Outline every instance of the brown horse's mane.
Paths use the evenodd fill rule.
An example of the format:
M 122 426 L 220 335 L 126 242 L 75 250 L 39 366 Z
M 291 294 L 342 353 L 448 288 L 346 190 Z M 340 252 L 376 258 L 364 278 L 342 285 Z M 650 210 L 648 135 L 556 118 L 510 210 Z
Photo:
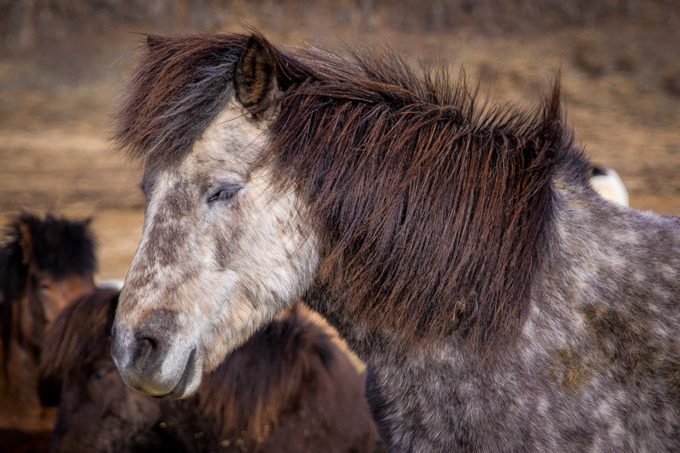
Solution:
M 4 232 L 5 242 L 0 247 L 0 338 L 3 350 L 3 361 L 7 362 L 14 313 L 19 309 L 17 305 L 27 282 L 29 263 L 34 263 L 37 268 L 56 278 L 60 278 L 69 275 L 87 275 L 96 271 L 95 241 L 89 229 L 89 220 L 81 221 L 74 221 L 48 214 L 43 217 L 36 214 L 24 212 L 14 217 Z M 23 228 L 30 234 L 30 251 L 29 256 L 22 246 Z M 29 310 L 37 315 L 42 313 L 42 308 L 38 306 L 38 301 L 33 298 L 28 302 L 37 305 Z
M 205 419 L 214 421 L 217 433 L 228 426 L 230 432 L 220 432 L 224 436 L 237 436 L 249 442 L 256 442 L 265 437 L 268 430 L 277 426 L 279 415 L 294 410 L 302 394 L 333 386 L 333 370 L 343 360 L 349 363 L 347 358 L 339 357 L 340 351 L 323 327 L 317 324 L 296 304 L 286 316 L 273 321 L 249 339 L 245 344 L 228 356 L 217 369 L 205 378 L 198 391 L 197 402 Z M 119 293 L 114 290 L 98 290 L 79 299 L 65 309 L 48 329 L 41 354 L 40 375 L 40 393 L 43 404 L 53 405 L 61 382 L 72 371 L 91 372 L 88 368 L 101 359 L 110 357 L 110 333 L 115 314 Z
M 271 142 L 264 159 L 276 169 L 273 173 L 283 185 L 291 183 L 309 207 L 326 246 L 320 269 L 320 283 L 342 289 L 344 306 L 351 316 L 382 332 L 397 332 L 406 344 L 417 344 L 421 339 L 458 333 L 478 350 L 488 353 L 513 340 L 527 315 L 532 284 L 548 246 L 555 204 L 552 181 L 558 167 L 571 161 L 581 174 L 577 179 L 585 184 L 587 170 L 562 119 L 558 79 L 546 100 L 534 110 L 480 104 L 463 77 L 452 83 L 445 68 L 423 68 L 420 75 L 395 54 L 357 54 L 351 61 L 327 55 L 304 55 L 304 62 L 320 61 L 314 71 L 320 80 L 309 80 L 284 92 L 277 105 L 278 111 L 271 131 Z
M 292 185 L 308 205 L 325 245 L 319 283 L 342 287 L 343 303 L 349 314 L 378 330 L 396 332 L 411 344 L 423 338 L 458 333 L 486 352 L 514 337 L 527 314 L 532 283 L 548 245 L 555 202 L 551 183 L 559 168 L 575 183 L 587 185 L 587 166 L 562 119 L 558 78 L 546 100 L 534 110 L 492 105 L 477 100 L 477 91 L 469 89 L 464 76 L 453 82 L 446 68 L 436 66 L 415 71 L 393 52 L 356 54 L 348 59 L 313 49 L 285 55 L 256 35 L 277 69 L 279 91 L 269 145 L 261 162 L 275 167 L 274 175 L 281 185 Z M 133 156 L 144 157 L 147 165 L 166 165 L 189 152 L 192 144 L 233 94 L 231 79 L 234 65 L 247 43 L 242 34 L 167 39 L 152 38 L 133 81 L 119 117 L 118 144 Z
M 119 291 L 112 289 L 97 289 L 91 293 L 81 297 L 65 308 L 48 328 L 43 341 L 40 364 L 40 373 L 42 386 L 53 381 L 60 381 L 64 379 L 69 371 L 81 370 L 92 362 L 110 354 L 110 334 L 118 301 Z
M 316 323 L 296 304 L 287 316 L 275 320 L 249 339 L 246 343 L 226 358 L 224 362 L 203 382 L 198 393 L 203 413 L 233 431 L 229 433 L 223 432 L 223 436 L 236 435 L 250 442 L 256 442 L 265 437 L 267 430 L 276 427 L 280 415 L 296 410 L 302 395 L 316 392 L 323 393 L 334 385 L 333 369 L 342 360 L 347 361 L 324 329 Z

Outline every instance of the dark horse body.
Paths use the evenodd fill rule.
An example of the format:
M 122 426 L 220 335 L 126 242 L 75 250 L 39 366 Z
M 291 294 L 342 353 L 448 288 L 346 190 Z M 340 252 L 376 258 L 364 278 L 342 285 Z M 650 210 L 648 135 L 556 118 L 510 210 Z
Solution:
M 299 294 L 334 324 L 369 366 L 368 396 L 383 439 L 392 451 L 659 451 L 680 449 L 680 225 L 676 219 L 614 206 L 598 196 L 588 183 L 589 167 L 562 119 L 558 86 L 539 108 L 480 107 L 463 82 L 451 83 L 444 69 L 416 74 L 396 56 L 363 55 L 350 60 L 316 51 L 285 55 L 260 38 L 229 35 L 170 39 L 152 38 L 122 111 L 119 138 L 122 145 L 145 161 L 146 225 L 120 300 L 115 326 L 114 357 L 126 383 L 153 395 L 188 396 L 217 361 Z M 142 361 L 133 356 L 145 334 L 157 344 Z M 185 283 L 168 277 L 186 275 Z
M 88 227 L 88 222 L 74 222 L 48 215 L 44 218 L 28 214 L 22 214 L 13 221 L 6 232 L 6 240 L 0 249 L 0 443 L 5 449 L 12 449 L 22 442 L 31 444 L 32 433 L 51 430 L 54 420 L 54 412 L 40 407 L 37 392 L 37 380 L 40 346 L 45 328 L 67 304 L 82 294 L 94 288 L 93 277 L 95 266 L 94 242 Z
M 349 360 L 320 325 L 313 321 L 307 309 L 299 305 L 265 327 L 226 359 L 204 382 L 195 396 L 186 401 L 169 401 L 153 399 L 129 388 L 123 383 L 110 356 L 110 332 L 118 297 L 114 290 L 101 290 L 80 299 L 65 311 L 48 331 L 41 363 L 41 397 L 46 404 L 60 404 L 53 438 L 52 451 L 78 451 L 205 451 L 296 452 L 319 451 L 329 452 L 372 451 L 378 439 L 363 392 L 363 379 Z

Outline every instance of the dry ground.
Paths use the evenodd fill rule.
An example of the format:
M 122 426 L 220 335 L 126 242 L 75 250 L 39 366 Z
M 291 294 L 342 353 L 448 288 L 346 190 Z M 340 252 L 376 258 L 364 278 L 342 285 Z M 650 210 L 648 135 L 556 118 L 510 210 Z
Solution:
M 643 27 L 628 23 L 589 28 L 559 28 L 542 34 L 484 33 L 469 29 L 418 33 L 374 26 L 362 28 L 360 33 L 350 24 L 295 28 L 267 27 L 251 17 L 250 24 L 260 25 L 277 44 L 300 45 L 306 41 L 343 51 L 344 46 L 389 44 L 411 60 L 445 57 L 455 73 L 462 64 L 472 80 L 479 78 L 483 92 L 488 91 L 493 99 L 524 104 L 535 102 L 557 68 L 561 68 L 568 120 L 575 130 L 577 139 L 594 161 L 616 168 L 629 188 L 633 207 L 668 214 L 680 214 L 680 33 L 674 28 Z M 0 217 L 2 221 L 20 208 L 51 209 L 77 216 L 93 216 L 100 249 L 100 278 L 123 278 L 135 248 L 142 222 L 142 200 L 137 190 L 139 168 L 113 152 L 108 139 L 111 130 L 108 118 L 125 76 L 129 73 L 141 36 L 123 31 L 110 31 L 110 36 L 73 41 L 66 45 L 37 49 L 27 53 L 6 52 L 0 56 Z M 240 30 L 239 26 L 228 22 L 221 30 Z

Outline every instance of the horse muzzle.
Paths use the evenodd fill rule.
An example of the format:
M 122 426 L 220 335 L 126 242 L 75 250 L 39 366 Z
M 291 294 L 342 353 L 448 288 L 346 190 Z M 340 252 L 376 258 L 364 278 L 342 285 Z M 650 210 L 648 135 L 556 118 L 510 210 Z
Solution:
M 130 330 L 114 325 L 112 349 L 112 357 L 125 383 L 130 387 L 157 398 L 184 398 L 195 392 L 201 382 L 202 372 L 202 355 L 197 347 L 188 346 L 169 336 L 170 332 L 161 330 L 152 326 L 145 326 L 134 330 Z

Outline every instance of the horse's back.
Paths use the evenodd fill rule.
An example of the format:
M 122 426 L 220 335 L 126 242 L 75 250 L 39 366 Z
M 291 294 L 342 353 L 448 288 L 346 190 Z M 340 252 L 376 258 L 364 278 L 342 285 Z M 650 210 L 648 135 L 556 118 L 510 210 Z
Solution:
M 533 295 L 532 309 L 512 359 L 505 362 L 506 372 L 525 384 L 516 385 L 508 384 L 509 403 L 523 402 L 526 416 L 532 420 L 533 439 L 552 439 L 543 447 L 563 449 L 567 446 L 604 451 L 664 451 L 680 449 L 680 342 L 676 341 L 680 334 L 680 224 L 677 219 L 615 206 L 609 203 L 582 199 L 566 208 L 557 220 L 556 253 L 547 260 Z

